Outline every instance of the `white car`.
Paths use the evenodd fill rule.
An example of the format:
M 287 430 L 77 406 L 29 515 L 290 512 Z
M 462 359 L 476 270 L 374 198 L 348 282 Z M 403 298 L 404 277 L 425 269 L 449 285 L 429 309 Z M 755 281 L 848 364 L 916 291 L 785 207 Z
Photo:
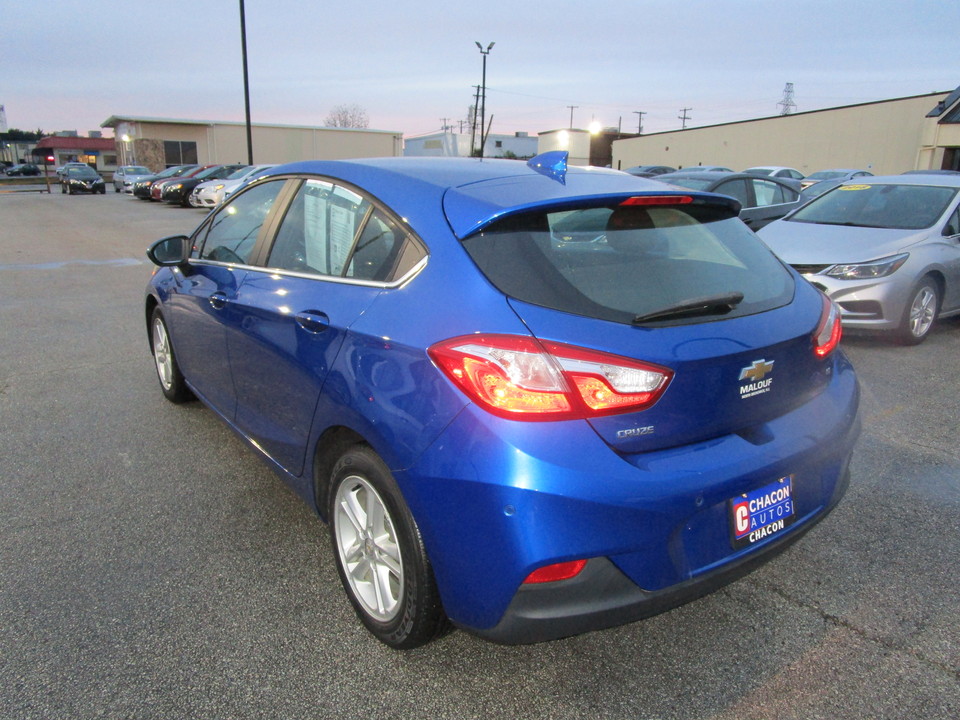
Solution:
M 230 195 L 245 184 L 260 176 L 266 170 L 275 166 L 272 164 L 263 164 L 243 167 L 225 178 L 217 180 L 212 180 L 201 183 L 192 191 L 189 200 L 190 206 L 206 209 L 212 209 L 218 207 Z
M 132 195 L 133 189 L 133 185 L 137 182 L 147 177 L 155 174 L 147 168 L 143 166 L 131 165 L 125 165 L 117 168 L 113 175 L 113 183 L 116 193 L 124 192 Z
M 790 167 L 776 166 L 761 166 L 746 169 L 744 172 L 750 174 L 796 180 L 801 180 L 805 177 L 799 170 Z

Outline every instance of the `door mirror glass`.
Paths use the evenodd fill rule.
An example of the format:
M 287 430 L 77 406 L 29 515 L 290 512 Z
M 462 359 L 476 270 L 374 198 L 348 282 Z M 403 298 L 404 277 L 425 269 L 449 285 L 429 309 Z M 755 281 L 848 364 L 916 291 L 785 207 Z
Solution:
M 147 256 L 150 261 L 159 266 L 175 266 L 185 263 L 190 255 L 192 245 L 188 236 L 178 235 L 163 238 L 153 243 L 147 251 Z

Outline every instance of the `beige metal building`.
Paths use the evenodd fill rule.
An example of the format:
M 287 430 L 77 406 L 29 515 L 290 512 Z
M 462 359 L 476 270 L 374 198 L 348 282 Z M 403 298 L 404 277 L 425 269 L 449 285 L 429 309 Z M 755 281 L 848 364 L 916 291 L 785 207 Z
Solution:
M 618 141 L 613 144 L 613 167 L 618 169 L 651 164 L 685 167 L 700 165 L 719 165 L 741 170 L 751 167 L 772 165 L 793 167 L 806 174 L 830 168 L 864 168 L 875 174 L 895 174 L 914 169 L 960 169 L 960 92 L 960 87 L 951 93 L 943 92 L 684 130 L 658 133 Z
M 100 127 L 114 129 L 121 164 L 140 164 L 156 171 L 174 165 L 192 163 L 245 163 L 248 157 L 245 123 L 136 117 L 132 116 L 111 116 Z M 402 133 L 377 130 L 254 124 L 251 130 L 254 163 L 283 163 L 304 160 L 391 156 L 401 156 L 403 147 Z

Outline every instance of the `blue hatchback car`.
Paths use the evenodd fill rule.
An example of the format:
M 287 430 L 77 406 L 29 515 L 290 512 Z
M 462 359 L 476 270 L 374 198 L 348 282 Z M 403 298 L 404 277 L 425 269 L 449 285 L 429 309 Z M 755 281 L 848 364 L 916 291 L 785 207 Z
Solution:
M 205 219 L 193 235 L 159 239 L 147 252 L 157 267 L 146 291 L 145 320 L 162 391 L 174 403 L 197 397 L 223 418 L 327 521 L 341 582 L 362 623 L 380 640 L 395 648 L 417 647 L 455 626 L 500 643 L 537 642 L 634 621 L 703 595 L 767 561 L 823 518 L 843 496 L 859 424 L 857 379 L 840 349 L 840 319 L 833 302 L 777 259 L 737 218 L 739 204 L 733 198 L 679 189 L 609 170 L 567 167 L 564 153 L 547 153 L 530 161 L 398 158 L 298 163 L 274 168 Z

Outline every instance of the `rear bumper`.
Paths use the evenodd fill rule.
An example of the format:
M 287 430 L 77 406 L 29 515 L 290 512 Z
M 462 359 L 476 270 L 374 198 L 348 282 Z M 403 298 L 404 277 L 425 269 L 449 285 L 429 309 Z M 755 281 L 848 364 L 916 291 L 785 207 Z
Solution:
M 606 557 L 591 559 L 579 575 L 569 580 L 548 584 L 524 585 L 518 590 L 499 623 L 490 629 L 466 628 L 473 633 L 492 642 L 514 645 L 541 642 L 626 624 L 659 614 L 704 596 L 748 574 L 786 550 L 828 514 L 844 494 L 849 483 L 849 472 L 845 472 L 837 488 L 832 504 L 812 520 L 796 530 L 768 544 L 758 551 L 742 557 L 710 572 L 658 591 L 647 591 L 638 587 Z

